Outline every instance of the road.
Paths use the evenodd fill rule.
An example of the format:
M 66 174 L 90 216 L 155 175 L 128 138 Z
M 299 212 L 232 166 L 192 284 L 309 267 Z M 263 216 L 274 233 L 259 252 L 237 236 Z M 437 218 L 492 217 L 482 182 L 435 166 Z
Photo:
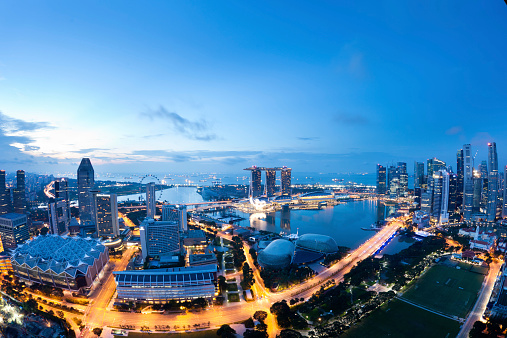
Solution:
M 485 279 L 481 287 L 480 293 L 474 306 L 472 310 L 469 314 L 458 335 L 457 334 L 457 338 L 467 338 L 471 329 L 476 321 L 482 320 L 482 316 L 485 310 L 488 303 L 498 274 L 502 265 L 502 262 L 494 262 L 490 264 L 490 268 L 488 274 Z
M 210 323 L 212 327 L 217 327 L 223 324 L 237 322 L 251 317 L 255 311 L 260 310 L 268 312 L 271 305 L 277 301 L 286 300 L 296 297 L 302 297 L 306 299 L 320 289 L 320 285 L 329 279 L 333 279 L 337 282 L 341 281 L 344 275 L 348 272 L 360 261 L 374 254 L 388 238 L 392 236 L 402 224 L 402 222 L 393 222 L 381 230 L 346 257 L 336 264 L 322 272 L 318 275 L 297 286 L 279 293 L 273 293 L 263 287 L 257 270 L 251 261 L 250 255 L 246 253 L 248 263 L 253 268 L 256 281 L 254 288 L 255 295 L 264 297 L 254 302 L 227 303 L 223 306 L 212 307 L 197 313 L 182 313 L 165 315 L 159 314 L 147 314 L 124 312 L 119 312 L 106 310 L 108 303 L 115 291 L 115 285 L 112 275 L 108 276 L 99 293 L 92 296 L 92 302 L 85 317 L 85 321 L 89 329 L 84 331 L 83 337 L 94 337 L 89 331 L 95 327 L 116 326 L 124 324 L 135 325 L 137 329 L 144 325 L 152 328 L 156 325 L 177 325 L 181 326 L 206 323 Z M 120 271 L 126 267 L 130 255 L 126 254 L 120 263 L 116 265 L 115 270 Z M 269 316 L 267 322 L 272 337 L 276 329 L 273 316 Z

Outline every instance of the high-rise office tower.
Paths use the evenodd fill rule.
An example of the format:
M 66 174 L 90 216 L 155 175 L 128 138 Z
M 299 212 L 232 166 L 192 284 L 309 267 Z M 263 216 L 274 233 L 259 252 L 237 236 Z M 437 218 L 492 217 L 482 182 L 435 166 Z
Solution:
M 496 213 L 498 200 L 498 162 L 497 155 L 496 144 L 497 143 L 493 142 L 488 144 L 488 196 L 487 213 L 486 217 L 488 221 L 494 221 L 496 217 Z
M 95 194 L 96 217 L 95 222 L 96 226 L 97 236 L 115 237 L 119 236 L 118 208 L 117 199 L 117 194 L 111 194 L 107 195 L 105 194 Z
M 457 175 L 454 173 L 449 173 L 449 193 L 448 210 L 449 214 L 451 214 L 455 212 L 457 208 Z
M 468 221 L 472 219 L 473 192 L 473 170 L 471 148 L 471 144 L 466 144 L 463 146 L 464 164 L 464 176 L 463 183 L 464 187 L 463 194 L 463 207 L 464 219 Z
M 427 176 L 428 178 L 432 177 L 434 172 L 436 172 L 440 170 L 445 170 L 446 168 L 446 164 L 445 162 L 440 160 L 435 157 L 436 158 L 428 159 L 427 162 Z
M 49 226 L 51 233 L 58 235 L 63 235 L 69 232 L 69 228 L 70 220 L 71 220 L 69 216 L 70 214 L 67 207 L 67 203 L 64 199 L 58 198 L 60 199 L 52 200 L 48 205 L 48 210 Z
M 386 169 L 383 165 L 377 164 L 376 173 L 376 190 L 377 194 L 381 194 L 382 195 L 386 193 Z
M 502 217 L 505 218 L 507 217 L 507 181 L 505 184 L 504 182 L 503 199 L 503 204 L 502 213 Z M 504 169 L 504 180 L 507 180 L 507 164 Z
M 481 177 L 480 172 L 474 169 L 473 170 L 473 196 L 472 209 L 472 213 L 480 213 L 481 203 L 483 195 L 482 190 L 483 192 L 483 181 Z
M 463 204 L 463 194 L 464 186 L 463 188 L 464 176 L 464 163 L 463 150 L 461 149 L 457 151 L 457 168 L 456 172 L 457 178 L 457 190 L 456 203 L 456 207 L 461 209 L 461 208 Z
M 162 210 L 162 221 L 168 221 L 177 222 L 181 231 L 188 231 L 187 220 L 187 207 L 184 205 L 163 205 Z
M 266 169 L 265 174 L 266 172 L 265 196 L 269 197 L 274 196 L 276 189 L 276 170 L 272 169 Z
M 6 187 L 6 174 L 4 170 L 0 170 L 0 215 L 3 215 L 9 213 L 8 191 Z
M 146 199 L 147 217 L 151 218 L 155 218 L 156 212 L 156 204 L 155 187 L 155 183 L 151 182 L 146 184 Z
M 291 168 L 288 168 L 284 166 L 281 170 L 281 191 L 282 195 L 290 195 L 291 193 Z
M 94 221 L 94 207 L 93 195 L 91 192 L 94 186 L 94 170 L 92 166 L 91 162 L 89 158 L 83 158 L 79 166 L 77 173 L 78 197 L 80 220 L 82 225 L 85 222 Z
M 66 202 L 67 206 L 66 208 L 67 212 L 67 217 L 70 221 L 71 217 L 70 198 L 68 184 L 68 180 L 64 178 L 59 178 L 54 181 L 55 197 L 56 200 L 63 200 Z
M 421 188 L 424 182 L 424 163 L 422 162 L 414 162 L 414 188 Z
M 23 244 L 23 243 L 30 238 L 28 228 L 27 221 L 27 217 L 25 214 L 10 213 L 0 216 L 0 238 L 2 242 L 3 247 L 12 249 L 16 248 L 19 244 Z
M 14 190 L 13 203 L 14 209 L 14 213 L 23 214 L 26 212 L 26 201 L 25 178 L 25 172 L 22 170 L 18 170 L 16 174 L 16 180 L 17 184 Z
M 397 171 L 399 179 L 399 189 L 398 194 L 404 196 L 408 193 L 408 181 L 407 164 L 404 162 L 398 162 L 397 167 Z
M 180 244 L 179 227 L 178 222 L 168 221 L 169 222 L 160 221 L 160 222 L 147 217 L 140 225 L 140 235 L 142 250 L 142 257 L 145 258 L 148 256 L 158 256 L 169 253 L 180 251 Z
M 396 167 L 392 166 L 388 166 L 388 186 L 389 192 L 392 197 L 394 197 L 398 196 L 399 184 L 399 175 Z
M 448 222 L 449 216 L 448 212 L 449 190 L 449 175 L 446 170 L 440 170 L 433 173 L 433 204 L 431 216 L 440 224 Z

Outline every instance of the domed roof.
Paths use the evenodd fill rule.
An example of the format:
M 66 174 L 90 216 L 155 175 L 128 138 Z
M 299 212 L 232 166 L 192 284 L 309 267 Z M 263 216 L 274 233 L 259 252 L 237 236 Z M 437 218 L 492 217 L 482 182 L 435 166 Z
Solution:
M 291 263 L 294 253 L 295 247 L 293 243 L 287 240 L 283 239 L 277 239 L 269 244 L 267 247 L 258 254 L 258 260 L 259 264 L 263 267 L 274 268 L 282 268 L 289 265 Z
M 319 234 L 304 234 L 297 240 L 296 244 L 297 246 L 308 250 L 320 252 L 327 254 L 336 252 L 338 251 L 338 247 L 334 239 L 328 236 Z

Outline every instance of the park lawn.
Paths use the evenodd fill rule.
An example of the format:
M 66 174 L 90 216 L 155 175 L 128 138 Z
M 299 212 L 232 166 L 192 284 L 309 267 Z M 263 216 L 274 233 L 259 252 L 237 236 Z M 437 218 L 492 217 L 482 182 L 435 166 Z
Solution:
M 218 337 L 216 333 L 217 329 L 209 330 L 193 332 L 189 332 L 167 333 L 151 333 L 129 332 L 128 338 L 163 338 L 167 337 L 174 338 L 178 337 L 187 338 L 201 338 L 214 337 Z M 123 336 L 113 336 L 116 338 L 125 337 Z
M 369 316 L 346 331 L 341 337 L 350 338 L 381 338 L 385 337 L 394 338 L 402 338 L 406 337 L 415 338 L 421 338 L 434 337 L 436 338 L 455 337 L 460 329 L 460 323 L 411 305 L 399 300 L 394 300 L 374 311 Z
M 484 275 L 468 271 L 464 269 L 458 269 L 444 265 L 435 265 L 419 278 L 407 291 L 403 293 L 403 298 L 437 311 L 453 316 L 457 316 L 464 319 L 475 303 L 477 297 L 477 293 L 480 288 L 484 278 Z

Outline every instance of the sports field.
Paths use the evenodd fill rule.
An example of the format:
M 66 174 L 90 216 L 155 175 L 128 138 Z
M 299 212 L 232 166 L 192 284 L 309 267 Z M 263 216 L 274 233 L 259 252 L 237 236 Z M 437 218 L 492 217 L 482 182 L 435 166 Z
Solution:
M 418 304 L 449 315 L 464 318 L 473 306 L 476 300 L 478 292 L 484 279 L 484 275 L 463 269 L 459 269 L 444 265 L 436 265 L 432 267 L 411 286 L 401 297 Z
M 389 303 L 376 310 L 368 317 L 355 325 L 348 330 L 340 337 L 353 338 L 384 338 L 382 337 L 397 338 L 409 337 L 412 338 L 425 338 L 429 337 L 442 338 L 447 338 L 456 337 L 461 326 L 458 322 L 438 315 L 411 305 L 399 300 L 394 300 Z
M 194 332 L 169 333 L 151 333 L 129 332 L 128 337 L 129 338 L 169 338 L 199 338 L 218 337 L 216 333 L 217 331 L 215 328 L 214 330 L 210 330 Z M 120 338 L 125 336 L 113 336 L 116 338 Z

